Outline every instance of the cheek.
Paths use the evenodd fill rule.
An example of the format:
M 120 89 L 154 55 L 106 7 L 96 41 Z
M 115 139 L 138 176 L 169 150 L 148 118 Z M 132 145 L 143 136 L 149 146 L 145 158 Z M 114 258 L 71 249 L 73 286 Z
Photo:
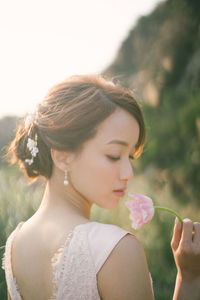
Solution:
M 93 167 L 94 172 L 93 174 L 94 178 L 100 178 L 100 182 L 106 187 L 107 185 L 109 189 L 110 188 L 110 184 L 114 185 L 116 180 L 117 174 L 117 168 L 115 164 L 110 161 L 109 160 L 108 158 L 104 157 L 100 159 L 96 163 L 94 169 Z
M 107 190 L 113 189 L 115 186 L 117 175 L 117 166 L 109 160 L 106 156 L 103 155 L 99 157 L 95 157 L 91 156 L 90 159 L 80 161 L 73 167 L 71 176 L 73 182 L 79 189 L 83 190 L 88 193 L 88 191 L 95 192 L 99 194 L 103 194 Z

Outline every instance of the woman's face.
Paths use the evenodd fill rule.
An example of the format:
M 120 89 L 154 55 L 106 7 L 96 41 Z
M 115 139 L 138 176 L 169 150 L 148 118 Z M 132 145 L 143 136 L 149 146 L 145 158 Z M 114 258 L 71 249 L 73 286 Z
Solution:
M 76 190 L 89 200 L 92 204 L 94 203 L 99 206 L 106 209 L 112 209 L 118 206 L 118 202 L 122 195 L 115 193 L 114 190 L 118 190 L 127 186 L 127 182 L 133 179 L 132 161 L 130 157 L 134 155 L 135 147 L 139 137 L 139 125 L 133 116 L 126 111 L 118 107 L 117 110 L 99 125 L 96 136 L 92 139 L 86 142 L 80 155 L 74 160 L 70 166 L 70 179 Z

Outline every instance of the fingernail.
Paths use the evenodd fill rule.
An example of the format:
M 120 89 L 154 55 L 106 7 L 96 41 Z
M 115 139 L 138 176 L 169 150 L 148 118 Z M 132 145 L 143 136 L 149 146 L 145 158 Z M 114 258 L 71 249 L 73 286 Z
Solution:
M 184 221 L 191 221 L 191 219 L 187 218 L 185 218 Z
M 177 225 L 181 224 L 180 223 L 177 217 L 175 219 L 175 224 Z

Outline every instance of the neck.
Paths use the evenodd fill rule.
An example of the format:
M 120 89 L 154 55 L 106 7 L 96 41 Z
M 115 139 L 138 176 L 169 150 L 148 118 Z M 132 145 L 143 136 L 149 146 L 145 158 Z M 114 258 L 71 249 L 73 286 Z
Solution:
M 68 186 L 64 186 L 63 182 L 64 180 L 63 172 L 58 170 L 54 171 L 51 178 L 47 182 L 45 192 L 40 206 L 37 212 L 44 212 L 53 216 L 58 215 L 58 217 L 62 217 L 72 219 L 70 218 L 78 217 L 90 219 L 90 212 L 92 203 L 76 190 L 70 180 Z

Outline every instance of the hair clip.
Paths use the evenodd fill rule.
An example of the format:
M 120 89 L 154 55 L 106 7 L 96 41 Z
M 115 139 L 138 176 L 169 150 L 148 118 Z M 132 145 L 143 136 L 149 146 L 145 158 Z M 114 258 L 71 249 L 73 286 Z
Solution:
M 34 123 L 35 115 L 34 113 L 29 113 L 26 118 L 25 123 L 25 128 L 28 128 L 30 124 L 31 125 Z
M 27 147 L 29 150 L 32 156 L 31 159 L 24 159 L 26 160 L 24 161 L 30 165 L 33 163 L 34 156 L 35 158 L 39 150 L 37 146 L 37 141 L 38 137 L 36 133 L 35 135 L 35 140 L 30 138 L 28 138 Z M 35 113 L 29 113 L 26 118 L 25 123 L 25 128 L 28 129 L 26 128 L 30 127 L 28 133 L 28 137 L 30 133 L 30 132 L 34 122 L 35 122 Z
M 34 122 L 35 124 L 35 113 L 28 113 L 28 114 L 25 120 L 25 128 L 28 129 L 26 128 L 30 127 L 28 133 L 28 136 L 30 132 L 33 125 Z

